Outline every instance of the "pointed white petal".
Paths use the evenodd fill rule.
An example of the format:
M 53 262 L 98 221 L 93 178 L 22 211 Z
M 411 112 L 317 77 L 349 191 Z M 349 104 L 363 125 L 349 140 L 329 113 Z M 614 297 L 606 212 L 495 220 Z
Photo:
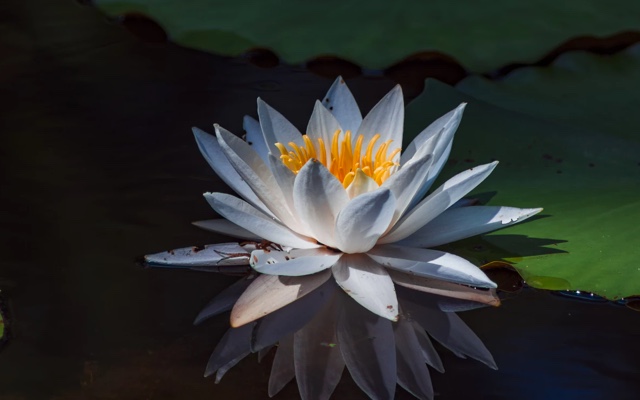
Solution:
M 474 289 L 467 286 L 432 278 L 424 277 L 411 273 L 405 273 L 389 268 L 387 271 L 395 284 L 411 289 L 456 299 L 467 300 L 483 305 L 500 306 L 500 301 L 496 294 L 495 289 L 485 290 Z
M 371 192 L 379 188 L 379 185 L 375 181 L 375 180 L 365 174 L 361 169 L 356 169 L 355 177 L 351 184 L 346 188 L 347 193 L 350 199 L 352 199 L 362 194 L 366 193 Z
M 246 133 L 246 141 L 261 158 L 265 164 L 268 163 L 268 157 L 269 151 L 264 138 L 259 122 L 253 118 L 249 116 L 244 116 L 243 121 L 243 128 Z
M 388 228 L 395 211 L 395 199 L 391 191 L 385 188 L 381 188 L 372 192 L 363 194 L 352 200 L 340 211 L 336 219 L 335 236 L 338 248 L 345 253 L 364 253 L 373 247 L 379 238 Z
M 346 299 L 342 302 L 337 329 L 338 345 L 351 375 L 358 386 L 372 399 L 393 399 L 394 395 L 397 376 L 395 342 L 391 321 L 371 313 L 349 299 L 341 296 Z
M 250 344 L 252 334 L 255 324 L 248 324 L 239 328 L 233 328 L 228 330 L 217 345 L 209 360 L 205 370 L 205 377 L 212 375 L 220 368 L 226 365 L 241 356 L 250 351 Z
M 303 142 L 302 136 L 297 128 L 296 128 L 281 114 L 259 98 L 257 99 L 259 121 L 266 144 L 270 152 L 274 154 L 281 154 L 274 143 L 281 143 L 287 146 L 290 141 L 302 146 Z
M 328 301 L 338 289 L 334 281 L 330 279 L 307 295 L 281 308 L 270 313 L 259 320 L 254 332 L 254 339 L 252 345 L 252 351 L 254 352 L 272 345 L 279 341 L 281 338 L 298 331 L 307 325 L 316 315 L 319 311 L 325 307 Z
M 522 209 L 510 207 L 480 206 L 472 206 L 448 209 L 407 238 L 401 241 L 401 244 L 413 247 L 433 247 L 503 228 L 522 221 L 540 212 L 543 208 L 527 209 Z
M 217 295 L 204 307 L 197 316 L 194 322 L 194 326 L 202 322 L 207 319 L 223 312 L 231 310 L 236 301 L 253 280 L 254 279 L 249 279 L 243 278 L 225 289 Z
M 374 147 L 373 152 L 375 154 L 380 144 L 388 140 L 393 140 L 389 148 L 394 149 L 402 146 L 402 141 L 404 118 L 404 106 L 402 90 L 400 86 L 396 85 L 393 89 L 378 102 L 364 119 L 358 130 L 356 137 L 362 134 L 365 138 L 364 143 L 367 143 L 378 132 L 381 136 Z
M 336 327 L 337 314 L 339 310 L 337 299 L 344 297 L 340 292 L 340 296 L 330 296 L 322 309 L 309 324 L 294 334 L 294 359 L 296 375 L 300 395 L 303 400 L 311 399 L 328 400 L 340 380 L 345 364 L 337 344 Z M 333 283 L 334 288 L 338 287 Z
M 240 297 L 234 306 L 231 313 L 231 326 L 238 327 L 265 316 L 271 312 L 281 308 L 308 294 L 320 286 L 329 279 L 331 275 L 328 270 L 316 274 L 298 277 L 281 277 L 270 275 L 259 275 Z
M 240 196 L 255 207 L 271 215 L 271 213 L 261 200 L 256 195 L 234 168 L 227 158 L 224 152 L 221 148 L 216 137 L 205 132 L 198 128 L 192 128 L 198 146 L 205 159 L 220 178 Z
M 279 220 L 292 229 L 296 229 L 298 224 L 288 208 L 282 192 L 272 172 L 251 148 L 248 144 L 229 132 L 215 124 L 216 134 L 221 147 L 230 162 L 234 167 L 238 173 L 247 183 L 258 197 Z
M 283 245 L 298 248 L 314 248 L 319 246 L 310 240 L 313 240 L 297 234 L 251 206 L 247 203 L 231 195 L 220 193 L 204 193 L 206 199 L 215 211 L 235 224 L 253 232 L 260 237 L 269 241 Z
M 318 138 L 323 139 L 326 155 L 330 154 L 331 145 L 331 141 L 335 132 L 338 130 L 343 130 L 334 115 L 318 101 L 316 101 L 314 108 L 307 127 L 307 134 L 315 146 L 318 146 Z
M 448 144 L 452 142 L 454 134 L 458 127 L 462 118 L 466 103 L 461 103 L 457 108 L 442 116 L 432 123 L 419 134 L 414 139 L 404 150 L 401 157 L 401 164 L 403 165 L 413 158 L 425 144 L 435 136 L 441 133 L 441 142 L 434 153 L 436 162 L 444 152 Z
M 392 245 L 376 246 L 367 253 L 370 257 L 385 267 L 396 269 L 406 273 L 411 273 L 420 276 L 429 277 L 466 285 L 488 288 L 495 288 L 496 284 L 489 279 L 480 269 L 465 259 L 449 253 L 434 250 Z
M 432 220 L 473 189 L 483 181 L 493 170 L 497 164 L 497 161 L 492 163 L 478 166 L 465 171 L 451 178 L 403 216 L 389 233 L 380 239 L 379 243 L 383 244 L 397 242 L 411 235 Z
M 194 221 L 192 224 L 200 228 L 213 232 L 218 233 L 237 238 L 256 241 L 260 241 L 263 239 L 251 232 L 225 219 L 211 219 L 213 220 Z
M 331 267 L 338 261 L 342 254 L 325 248 L 318 248 L 316 249 L 297 249 L 290 252 L 269 250 L 256 250 L 252 252 L 251 257 L 250 265 L 257 271 L 264 274 L 290 276 L 302 276 L 316 273 Z
M 434 394 L 429 372 L 424 360 L 421 349 L 421 345 L 416 336 L 412 322 L 402 318 L 395 324 L 393 324 L 397 354 L 397 366 L 398 384 L 419 399 L 433 399 Z
M 236 265 L 245 265 L 249 263 L 249 253 L 241 246 L 237 243 L 222 243 L 218 244 L 201 246 L 195 246 L 177 249 L 145 256 L 144 261 L 150 264 L 174 266 L 194 267 L 211 266 Z
M 296 211 L 300 219 L 306 224 L 305 228 L 320 242 L 330 247 L 336 247 L 336 242 L 334 238 L 334 226 L 337 215 L 350 200 L 344 188 L 337 178 L 328 171 L 326 167 L 316 160 L 309 160 L 298 173 L 295 180 L 293 194 Z
M 429 334 L 444 346 L 451 350 L 456 354 L 473 358 L 485 364 L 491 368 L 498 369 L 491 354 L 474 332 L 454 313 L 448 313 L 440 311 L 433 303 L 429 295 L 419 292 L 404 289 L 400 289 L 402 292 L 403 308 L 411 319 L 418 322 Z
M 356 133 L 362 121 L 361 113 L 357 104 L 353 96 L 342 77 L 338 77 L 334 82 L 323 100 L 323 104 L 335 117 L 344 131 L 351 131 L 352 135 Z
M 281 391 L 287 383 L 289 383 L 295 376 L 293 352 L 293 335 L 289 335 L 280 341 L 272 366 L 271 372 L 268 385 L 268 393 L 269 397 L 273 397 Z
M 392 281 L 385 269 L 367 256 L 362 254 L 345 254 L 340 259 L 332 268 L 333 276 L 340 287 L 350 296 L 368 310 L 380 316 L 396 322 L 398 316 L 398 306 L 394 286 Z

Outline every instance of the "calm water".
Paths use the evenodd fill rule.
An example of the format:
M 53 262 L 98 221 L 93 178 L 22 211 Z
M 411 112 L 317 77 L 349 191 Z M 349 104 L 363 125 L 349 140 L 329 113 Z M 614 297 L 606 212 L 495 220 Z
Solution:
M 0 64 L 0 161 L 3 171 L 0 192 L 0 288 L 12 317 L 13 340 L 0 354 L 0 399 L 173 399 L 266 399 L 270 357 L 259 364 L 252 355 L 229 372 L 218 386 L 202 376 L 208 357 L 227 327 L 226 316 L 217 317 L 196 328 L 191 324 L 196 314 L 216 293 L 234 281 L 233 277 L 186 271 L 140 269 L 134 262 L 137 256 L 176 247 L 217 242 L 224 238 L 194 228 L 188 223 L 215 215 L 201 196 L 202 192 L 227 190 L 199 155 L 189 127 L 209 128 L 214 121 L 239 134 L 243 114 L 255 114 L 255 98 L 261 96 L 300 127 L 304 127 L 315 99 L 322 96 L 333 80 L 319 77 L 301 68 L 282 66 L 263 70 L 240 60 L 231 60 L 169 46 L 143 44 L 115 25 L 108 24 L 91 9 L 63 1 L 56 9 L 46 2 L 9 0 L 0 5 L 0 33 L 5 44 Z M 573 301 L 544 292 L 525 290 L 496 309 L 477 310 L 461 314 L 496 357 L 500 370 L 495 372 L 474 361 L 462 360 L 442 351 L 446 374 L 431 373 L 438 398 L 539 399 L 635 399 L 640 391 L 640 315 L 619 305 Z M 356 78 L 348 83 L 365 111 L 369 109 L 394 83 L 380 78 Z M 333 398 L 365 399 L 346 372 Z M 276 399 L 298 398 L 296 386 L 290 383 Z M 398 388 L 398 399 L 414 398 Z

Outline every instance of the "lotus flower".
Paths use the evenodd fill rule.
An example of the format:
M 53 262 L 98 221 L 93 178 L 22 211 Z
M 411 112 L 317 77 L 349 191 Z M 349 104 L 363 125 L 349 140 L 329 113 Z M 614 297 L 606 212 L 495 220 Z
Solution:
M 288 120 L 258 98 L 258 121 L 245 116 L 246 142 L 216 124 L 214 137 L 195 127 L 194 132 L 200 150 L 213 169 L 241 198 L 222 193 L 205 193 L 205 198 L 224 219 L 201 221 L 194 224 L 208 230 L 247 240 L 268 242 L 251 249 L 250 266 L 260 274 L 239 298 L 231 314 L 231 326 L 239 327 L 266 315 L 310 293 L 331 278 L 353 299 L 376 315 L 394 321 L 398 320 L 399 310 L 394 283 L 423 291 L 459 293 L 441 285 L 464 285 L 481 288 L 493 288 L 497 286 L 481 270 L 466 260 L 455 255 L 425 248 L 443 244 L 504 227 L 528 218 L 542 210 L 481 206 L 467 207 L 462 199 L 491 173 L 497 162 L 474 167 L 456 175 L 425 197 L 448 158 L 454 134 L 461 120 L 465 104 L 442 116 L 417 135 L 404 151 L 400 149 L 403 133 L 404 105 L 400 85 L 393 88 L 363 119 L 353 96 L 342 79 L 338 77 L 322 101 L 316 102 L 304 136 Z M 220 252 L 211 255 L 219 262 Z

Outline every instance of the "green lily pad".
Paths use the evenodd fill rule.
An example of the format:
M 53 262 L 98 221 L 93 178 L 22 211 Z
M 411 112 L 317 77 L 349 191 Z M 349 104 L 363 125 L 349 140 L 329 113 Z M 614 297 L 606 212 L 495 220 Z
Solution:
M 412 102 L 407 109 L 407 131 L 416 132 L 431 121 L 462 102 L 469 103 L 456 137 L 448 165 L 441 175 L 443 179 L 464 169 L 496 159 L 500 161 L 498 167 L 475 192 L 495 191 L 488 204 L 521 207 L 544 207 L 543 217 L 487 235 L 451 244 L 454 251 L 481 263 L 501 259 L 512 262 L 528 283 L 540 288 L 582 290 L 593 292 L 610 299 L 640 294 L 640 242 L 640 143 L 623 137 L 556 124 L 488 104 L 434 80 L 428 80 L 424 93 Z
M 640 140 L 640 114 L 637 109 L 640 98 L 640 45 L 636 45 L 613 56 L 596 55 L 583 52 L 572 52 L 564 54 L 547 67 L 528 67 L 517 69 L 498 81 L 493 81 L 477 76 L 471 76 L 460 82 L 456 88 L 463 92 L 504 108 L 525 113 L 560 123 L 573 125 L 588 130 L 594 130 L 635 140 Z
M 337 56 L 369 68 L 384 68 L 421 51 L 438 51 L 456 59 L 465 67 L 474 71 L 489 71 L 508 63 L 533 62 L 558 45 L 574 37 L 586 35 L 603 36 L 636 29 L 640 24 L 640 2 L 609 0 L 603 13 L 601 1 L 593 0 L 562 2 L 551 0 L 520 2 L 500 0 L 482 4 L 473 1 L 385 2 L 357 1 L 285 2 L 270 0 L 247 2 L 234 2 L 219 0 L 93 0 L 97 7 L 109 15 L 145 14 L 163 26 L 172 40 L 185 46 L 228 55 L 237 55 L 253 47 L 270 48 L 288 63 L 301 63 L 318 56 L 329 55 Z

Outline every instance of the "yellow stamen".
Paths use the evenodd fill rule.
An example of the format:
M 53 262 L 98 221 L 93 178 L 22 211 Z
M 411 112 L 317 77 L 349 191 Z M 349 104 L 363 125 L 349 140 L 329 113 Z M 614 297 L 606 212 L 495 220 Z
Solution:
M 388 154 L 392 141 L 388 140 L 381 144 L 374 153 L 374 148 L 381 135 L 376 133 L 367 144 L 363 155 L 364 135 L 358 135 L 353 144 L 351 132 L 347 130 L 343 136 L 341 131 L 337 129 L 332 138 L 328 155 L 323 138 L 318 138 L 315 144 L 307 135 L 303 135 L 303 145 L 301 146 L 293 142 L 288 143 L 289 149 L 279 142 L 275 144 L 281 154 L 280 158 L 285 166 L 297 174 L 302 167 L 311 159 L 316 159 L 326 166 L 331 173 L 347 188 L 354 181 L 356 170 L 361 169 L 363 173 L 380 185 L 390 176 L 395 167 L 399 165 L 395 159 L 402 149 L 396 148 Z

